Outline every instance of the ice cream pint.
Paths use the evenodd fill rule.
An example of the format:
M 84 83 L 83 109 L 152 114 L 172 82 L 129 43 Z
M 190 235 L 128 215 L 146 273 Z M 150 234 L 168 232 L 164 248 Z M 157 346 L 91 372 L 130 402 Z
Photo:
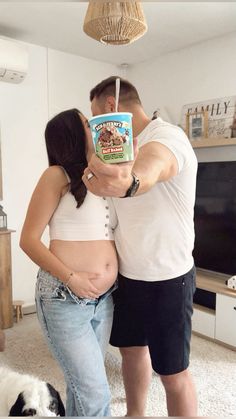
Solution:
M 92 134 L 93 142 L 96 154 L 105 162 L 110 163 L 117 163 L 129 161 L 134 159 L 133 150 L 132 120 L 132 114 L 130 113 L 116 112 L 118 113 L 110 113 L 96 116 L 91 118 L 89 122 Z

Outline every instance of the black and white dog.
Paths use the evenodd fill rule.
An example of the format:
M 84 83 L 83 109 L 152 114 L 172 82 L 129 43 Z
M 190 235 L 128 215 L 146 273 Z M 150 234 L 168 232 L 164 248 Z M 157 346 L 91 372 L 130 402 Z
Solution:
M 65 416 L 65 409 L 59 393 L 55 389 L 53 386 L 31 375 L 21 374 L 4 367 L 0 367 L 0 416 Z

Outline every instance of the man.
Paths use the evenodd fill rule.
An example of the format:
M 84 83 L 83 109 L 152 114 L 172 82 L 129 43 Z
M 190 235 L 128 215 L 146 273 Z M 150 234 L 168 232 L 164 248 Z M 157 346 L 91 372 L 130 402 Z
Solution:
M 197 404 L 195 390 L 188 368 L 190 347 L 192 303 L 195 286 L 195 273 L 192 252 L 194 240 L 193 209 L 194 208 L 197 161 L 189 141 L 182 129 L 165 122 L 160 118 L 152 120 L 145 113 L 137 91 L 134 86 L 121 78 L 119 106 L 118 112 L 133 112 L 133 135 L 138 138 L 139 152 L 134 162 L 117 164 L 104 164 L 97 156 L 93 155 L 84 173 L 83 181 L 91 192 L 101 196 L 112 196 L 118 218 L 118 225 L 115 232 L 115 238 L 119 259 L 119 288 L 114 294 L 115 306 L 113 328 L 110 341 L 113 346 L 119 347 L 122 355 L 122 367 L 127 403 L 127 416 L 144 416 L 148 389 L 153 369 L 159 374 L 165 389 L 169 416 L 197 416 Z M 92 89 L 90 96 L 93 115 L 115 112 L 115 77 L 110 77 Z

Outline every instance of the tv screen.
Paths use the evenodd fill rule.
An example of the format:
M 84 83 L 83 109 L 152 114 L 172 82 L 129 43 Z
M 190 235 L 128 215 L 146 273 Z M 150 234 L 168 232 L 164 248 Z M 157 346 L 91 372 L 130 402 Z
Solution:
M 229 275 L 236 275 L 236 161 L 228 161 L 226 162 L 209 162 L 199 163 L 198 169 L 196 193 L 196 200 L 194 216 L 195 224 L 195 243 L 193 255 L 196 267 Z

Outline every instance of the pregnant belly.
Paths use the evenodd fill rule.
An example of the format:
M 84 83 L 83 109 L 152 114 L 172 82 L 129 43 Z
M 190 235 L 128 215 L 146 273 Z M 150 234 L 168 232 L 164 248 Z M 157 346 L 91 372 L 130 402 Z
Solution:
M 97 279 L 93 281 L 94 285 L 99 291 L 100 295 L 106 292 L 116 280 L 118 268 L 117 257 L 114 242 L 106 240 L 84 242 L 73 242 L 69 241 L 53 240 L 50 244 L 50 250 L 56 256 L 73 271 L 78 272 L 82 271 L 85 272 L 95 273 L 99 275 Z

